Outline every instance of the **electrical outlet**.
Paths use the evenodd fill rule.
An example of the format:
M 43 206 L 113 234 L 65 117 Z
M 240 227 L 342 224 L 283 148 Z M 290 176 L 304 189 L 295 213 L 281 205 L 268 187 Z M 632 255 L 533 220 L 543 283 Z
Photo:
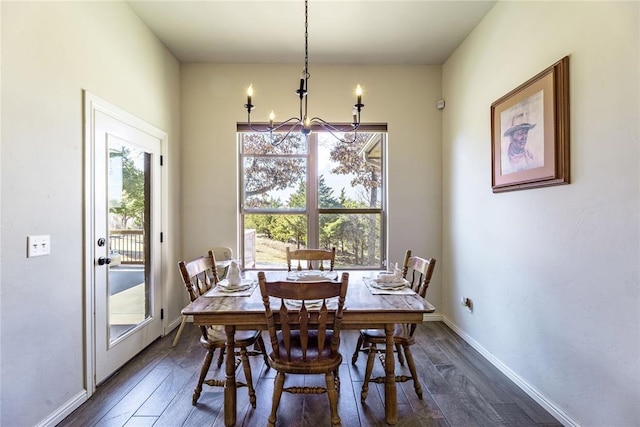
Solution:
M 27 236 L 27 256 L 28 258 L 32 257 L 45 256 L 50 254 L 50 235 L 40 235 L 36 236 Z
M 472 312 L 473 308 L 473 303 L 470 299 L 466 297 L 462 297 L 461 300 L 461 305 L 465 307 L 466 307 L 469 312 Z

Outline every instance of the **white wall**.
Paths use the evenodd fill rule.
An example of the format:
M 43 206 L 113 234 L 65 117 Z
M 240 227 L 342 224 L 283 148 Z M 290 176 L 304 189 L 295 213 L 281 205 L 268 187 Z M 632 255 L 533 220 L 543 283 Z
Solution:
M 179 238 L 179 204 L 175 195 L 178 184 L 179 144 L 179 67 L 177 62 L 123 2 L 10 2 L 2 1 L 2 58 L 1 237 L 2 266 L 1 277 L 1 375 L 2 409 L 0 424 L 8 426 L 30 426 L 51 419 L 82 395 L 84 386 L 83 277 L 83 146 L 82 89 L 87 90 L 168 132 L 167 163 L 170 195 L 168 216 L 171 227 L 166 232 L 168 265 L 174 267 L 177 257 L 175 248 Z M 51 234 L 51 256 L 26 259 L 26 235 Z M 169 316 L 178 317 L 184 291 L 178 284 L 175 267 L 166 272 L 174 283 L 168 292 L 176 291 L 168 308 Z
M 449 322 L 487 355 L 557 411 L 563 422 L 591 426 L 640 426 L 639 193 L 639 23 L 639 2 L 499 2 L 443 67 L 443 95 L 447 102 L 443 124 L 443 211 L 444 227 L 443 312 Z M 566 55 L 570 55 L 571 185 L 496 194 L 491 193 L 490 104 Z M 467 313 L 458 301 L 464 296 L 473 299 L 474 313 Z
M 441 94 L 441 72 L 439 66 L 323 66 L 311 64 L 308 99 L 310 114 L 332 121 L 350 121 L 355 87 L 358 82 L 364 89 L 362 122 L 388 123 L 389 260 L 400 263 L 407 247 L 418 254 L 440 258 L 441 244 L 441 147 L 441 111 L 434 107 Z M 252 115 L 253 121 L 266 121 L 272 108 L 281 120 L 298 114 L 296 90 L 302 65 L 234 65 L 186 64 L 181 67 L 183 148 L 182 177 L 184 256 L 189 258 L 198 256 L 214 245 L 230 246 L 238 254 L 237 235 L 238 191 L 237 187 L 238 153 L 236 139 L 236 122 L 246 122 L 246 89 L 252 82 L 254 87 L 253 103 L 257 106 Z M 440 293 L 439 274 L 437 267 L 428 299 L 439 307 Z

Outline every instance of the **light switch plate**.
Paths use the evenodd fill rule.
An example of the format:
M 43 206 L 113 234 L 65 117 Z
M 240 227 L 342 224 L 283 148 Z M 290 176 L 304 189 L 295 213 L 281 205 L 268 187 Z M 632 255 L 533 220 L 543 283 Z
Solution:
M 36 236 L 27 236 L 27 256 L 28 258 L 32 257 L 45 256 L 50 254 L 50 235 L 40 235 Z

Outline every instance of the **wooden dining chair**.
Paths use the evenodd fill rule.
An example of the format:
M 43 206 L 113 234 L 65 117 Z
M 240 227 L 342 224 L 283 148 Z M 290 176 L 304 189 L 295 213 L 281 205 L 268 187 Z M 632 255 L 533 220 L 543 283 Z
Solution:
M 216 262 L 224 261 L 228 261 L 233 259 L 233 252 L 231 248 L 218 246 L 211 248 Z M 184 315 L 182 317 L 181 323 L 175 336 L 172 345 L 174 347 L 176 346 L 180 338 L 189 317 Z M 217 269 L 217 276 L 220 280 L 225 278 L 229 266 L 222 267 L 218 266 Z M 221 364 L 222 357 L 220 361 Z
M 378 329 L 361 330 L 352 359 L 352 364 L 356 363 L 359 353 L 364 352 L 368 354 L 364 379 L 360 398 L 364 402 L 367 396 L 369 382 L 384 383 L 384 377 L 371 378 L 374 360 L 376 354 L 384 352 L 386 343 L 385 331 Z M 395 381 L 400 382 L 413 380 L 415 391 L 418 397 L 422 400 L 422 391 L 410 347 L 415 343 L 416 324 L 395 324 L 394 343 L 399 363 L 404 366 L 404 359 L 406 359 L 411 376 L 397 376 Z M 435 258 L 422 258 L 411 255 L 411 250 L 406 250 L 402 271 L 402 277 L 410 282 L 411 289 L 424 299 L 436 264 Z
M 178 265 L 185 286 L 192 302 L 216 285 L 218 281 L 215 257 L 213 251 L 209 251 L 208 256 L 203 256 L 189 262 L 180 261 Z M 203 361 L 199 378 L 192 397 L 192 404 L 195 406 L 201 394 L 203 385 L 224 387 L 225 379 L 206 379 L 213 357 L 215 350 L 219 350 L 218 368 L 221 366 L 226 344 L 226 336 L 224 328 L 220 326 L 200 326 L 201 333 L 200 344 L 207 352 Z M 237 331 L 235 335 L 235 347 L 240 351 L 235 355 L 240 357 L 240 362 L 243 368 L 246 383 L 240 382 L 236 385 L 248 387 L 249 397 L 252 407 L 256 408 L 256 398 L 252 380 L 251 367 L 248 359 L 248 355 L 262 355 L 266 363 L 269 364 L 260 330 L 251 330 L 249 331 Z M 251 346 L 256 346 L 260 349 L 246 350 Z
M 339 351 L 341 327 L 344 303 L 347 292 L 349 273 L 342 273 L 340 282 L 311 282 L 295 283 L 283 281 L 267 282 L 264 272 L 259 272 L 258 277 L 268 328 L 272 350 L 269 356 L 270 366 L 277 371 L 274 386 L 271 413 L 268 420 L 268 426 L 274 426 L 277 419 L 277 412 L 282 392 L 310 394 L 327 393 L 330 405 L 331 421 L 332 425 L 340 425 L 341 421 L 338 413 L 337 394 L 339 387 L 338 370 L 342 357 Z M 325 374 L 325 387 L 284 387 L 286 374 Z M 287 307 L 285 300 L 299 302 L 300 306 Z M 307 308 L 313 306 L 311 300 L 321 300 L 318 308 Z
M 326 269 L 325 262 L 328 263 L 329 271 L 333 271 L 334 267 L 336 250 L 334 246 L 331 250 L 315 249 L 301 249 L 293 250 L 286 246 L 286 255 L 288 271 L 292 271 L 292 260 L 297 260 L 297 265 L 296 270 L 303 270 L 303 265 L 300 261 L 306 261 L 306 268 L 310 270 L 319 270 L 323 271 Z

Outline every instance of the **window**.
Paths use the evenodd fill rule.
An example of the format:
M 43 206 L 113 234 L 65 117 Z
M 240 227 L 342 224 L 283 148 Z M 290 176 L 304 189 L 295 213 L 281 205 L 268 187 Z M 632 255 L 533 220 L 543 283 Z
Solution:
M 267 133 L 239 132 L 240 162 L 240 210 L 242 230 L 244 234 L 241 260 L 245 268 L 276 269 L 286 268 L 285 248 L 327 248 L 336 247 L 336 267 L 341 268 L 381 268 L 385 263 L 384 168 L 384 157 L 386 138 L 386 126 L 375 126 L 358 132 L 356 141 L 352 143 L 341 142 L 327 132 L 314 131 L 306 138 L 298 133 L 292 133 L 281 145 L 273 146 Z

